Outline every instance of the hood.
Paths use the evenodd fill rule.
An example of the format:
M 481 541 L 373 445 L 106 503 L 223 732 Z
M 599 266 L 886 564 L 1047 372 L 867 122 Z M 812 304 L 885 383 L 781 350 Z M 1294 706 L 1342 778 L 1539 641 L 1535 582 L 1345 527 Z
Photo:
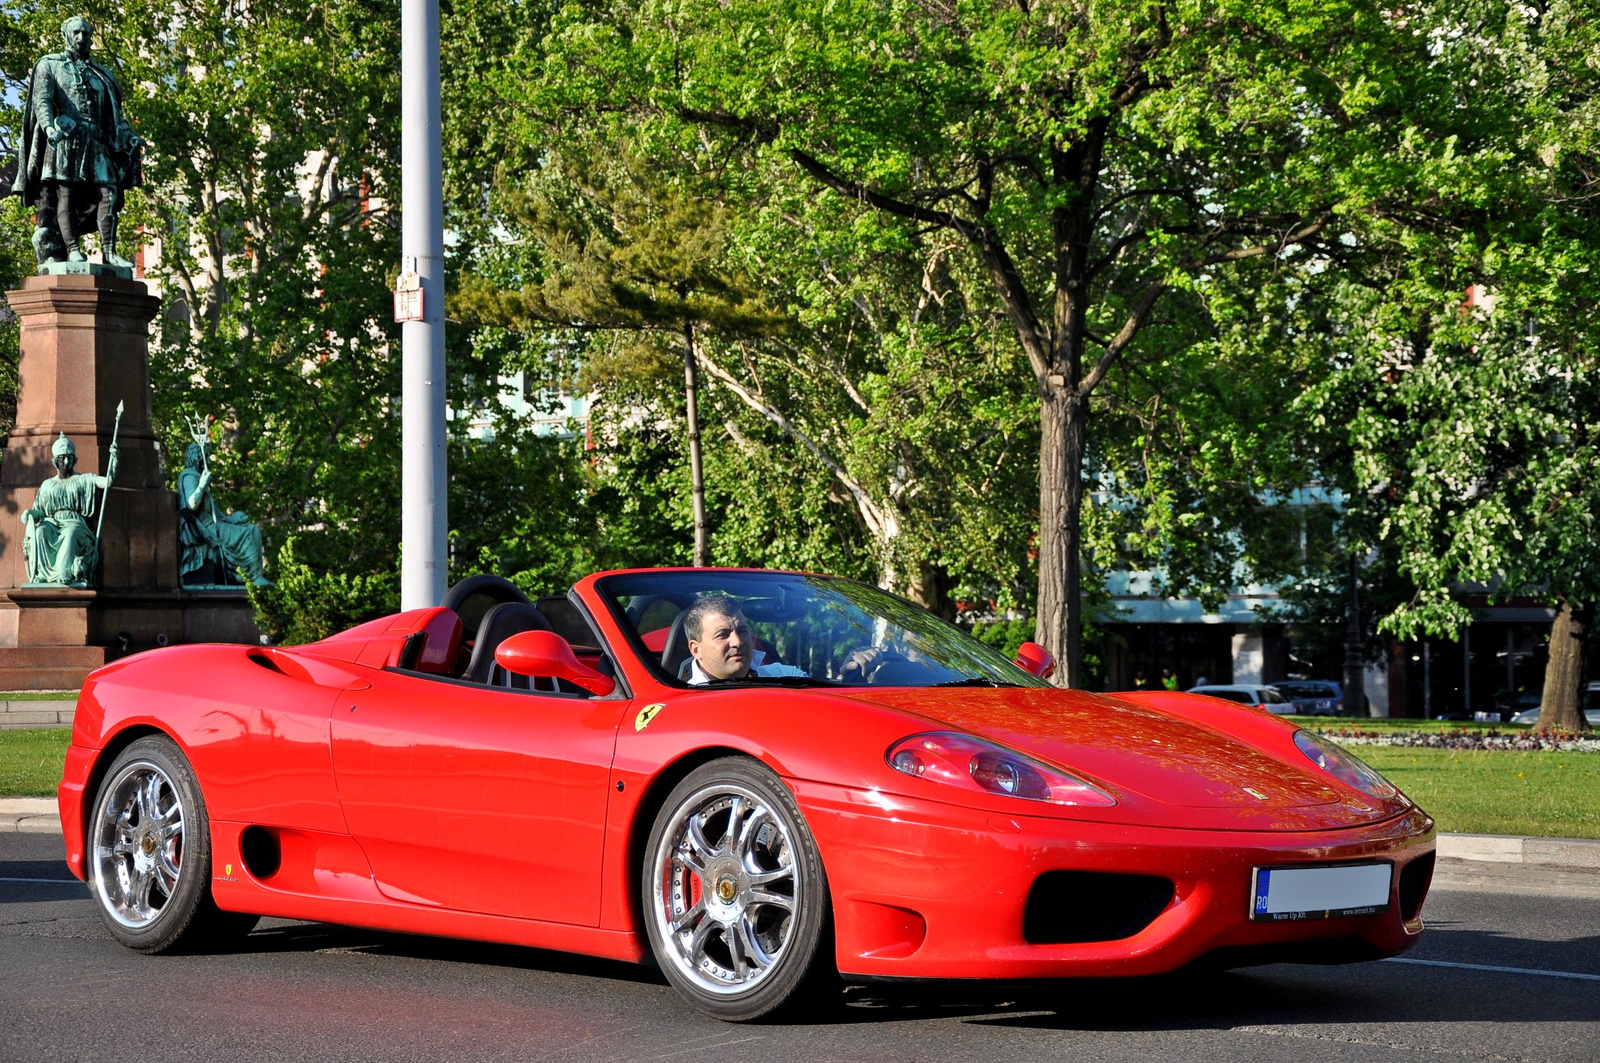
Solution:
M 1034 688 L 897 688 L 853 693 L 849 696 L 923 717 L 937 729 L 959 731 L 985 738 L 1076 774 L 1112 793 L 1120 804 L 1107 818 L 1150 825 L 1251 830 L 1318 830 L 1378 821 L 1405 807 L 1351 790 L 1315 768 L 1291 743 L 1292 727 L 1274 727 L 1269 736 L 1282 742 L 1258 743 L 1232 735 L 1193 717 L 1080 691 Z M 1074 818 L 1087 818 L 1088 809 L 1074 810 Z

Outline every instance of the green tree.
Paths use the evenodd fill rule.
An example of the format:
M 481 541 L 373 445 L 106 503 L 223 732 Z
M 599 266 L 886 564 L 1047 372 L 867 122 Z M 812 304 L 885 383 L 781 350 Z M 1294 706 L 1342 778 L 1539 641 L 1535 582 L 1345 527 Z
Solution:
M 541 325 L 622 332 L 624 345 L 638 333 L 675 334 L 682 342 L 684 412 L 690 469 L 694 536 L 693 563 L 699 567 L 710 563 L 698 407 L 697 326 L 731 335 L 757 335 L 782 327 L 784 318 L 762 304 L 758 290 L 729 263 L 726 211 L 718 204 L 624 156 L 607 161 L 596 153 L 576 162 L 558 153 L 532 172 L 528 181 L 509 189 L 510 219 L 542 249 L 542 277 L 512 292 L 498 291 L 469 275 L 455 301 L 463 313 L 484 323 L 513 326 L 527 332 Z M 591 364 L 589 379 L 603 375 Z
M 1600 587 L 1593 542 L 1600 506 L 1592 472 L 1597 456 L 1596 302 L 1600 217 L 1592 203 L 1600 174 L 1600 126 L 1593 113 L 1600 39 L 1591 17 L 1572 5 L 1521 5 L 1489 2 L 1440 8 L 1433 66 L 1447 79 L 1464 122 L 1447 155 L 1412 173 L 1418 210 L 1395 233 L 1385 273 L 1365 273 L 1371 286 L 1336 293 L 1338 372 L 1306 398 L 1305 407 L 1323 422 L 1326 466 L 1350 485 L 1350 524 L 1412 587 L 1383 621 L 1385 631 L 1455 638 L 1472 617 L 1458 597 L 1464 585 L 1481 584 L 1496 599 L 1518 596 L 1543 600 L 1556 609 L 1541 723 L 1577 729 L 1585 723 L 1579 709 L 1587 632 Z
M 1382 211 L 1387 160 L 1398 154 L 1410 101 L 1427 97 L 1428 37 L 1413 34 L 1408 16 L 1374 3 L 1139 3 L 922 6 L 890 0 L 814 5 L 782 0 L 745 0 L 737 3 L 639 4 L 598 17 L 573 8 L 558 21 L 545 87 L 575 109 L 590 107 L 625 114 L 632 123 L 692 124 L 714 152 L 749 149 L 864 211 L 880 211 L 954 238 L 1001 308 L 1029 368 L 1039 419 L 1038 635 L 1063 662 L 1062 682 L 1081 683 L 1083 512 L 1091 404 L 1110 374 L 1164 355 L 1142 336 L 1161 306 L 1178 292 L 1202 294 L 1218 275 L 1254 258 L 1288 264 L 1315 251 L 1333 255 L 1351 227 L 1341 212 Z M 1363 168 L 1374 172 L 1352 188 L 1346 177 Z

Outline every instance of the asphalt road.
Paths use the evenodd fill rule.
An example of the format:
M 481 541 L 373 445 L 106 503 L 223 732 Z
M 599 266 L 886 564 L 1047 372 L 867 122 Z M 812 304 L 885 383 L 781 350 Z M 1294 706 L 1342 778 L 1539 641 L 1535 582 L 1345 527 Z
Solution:
M 67 878 L 55 835 L 0 834 L 0 1060 L 212 1060 L 247 1063 L 287 1060 L 758 1060 L 967 1060 L 1008 1063 L 1032 1060 L 1418 1060 L 1425 1059 L 1600 1060 L 1600 890 L 1579 879 L 1551 886 L 1536 875 L 1454 873 L 1425 905 L 1430 930 L 1407 960 L 1333 968 L 1280 966 L 1132 981 L 1069 983 L 1041 992 L 853 988 L 837 1012 L 804 1026 L 731 1026 L 689 1012 L 651 969 L 530 950 L 387 934 L 279 920 L 265 921 L 236 954 L 193 957 L 141 957 L 117 946 L 103 929 L 82 885 L 14 881 Z

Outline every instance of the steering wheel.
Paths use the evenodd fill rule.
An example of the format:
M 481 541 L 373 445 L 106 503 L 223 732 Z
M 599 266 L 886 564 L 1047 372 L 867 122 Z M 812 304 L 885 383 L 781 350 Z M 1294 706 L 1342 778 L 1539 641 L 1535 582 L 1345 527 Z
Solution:
M 533 602 L 522 590 L 505 578 L 488 574 L 478 574 L 463 579 L 450 588 L 441 604 L 459 614 L 468 640 L 475 638 L 477 628 L 486 613 L 496 605 L 503 603 L 519 603 L 532 606 Z
M 888 666 L 910 663 L 904 655 L 896 650 L 885 647 L 876 647 L 865 646 L 851 652 L 840 678 L 845 685 L 871 685 L 875 682 L 878 672 Z M 866 658 L 859 663 L 853 663 L 858 654 Z

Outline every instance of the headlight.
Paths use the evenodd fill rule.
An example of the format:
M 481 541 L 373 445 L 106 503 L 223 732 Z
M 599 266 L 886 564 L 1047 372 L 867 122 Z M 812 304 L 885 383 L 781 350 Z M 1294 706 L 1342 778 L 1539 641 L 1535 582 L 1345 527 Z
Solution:
M 946 783 L 971 791 L 1003 795 L 1067 806 L 1111 807 L 1117 803 L 1112 796 L 1089 783 L 1039 763 L 1002 746 L 959 733 L 935 732 L 913 735 L 892 745 L 885 756 L 891 768 L 911 776 Z
M 1326 741 L 1308 731 L 1300 730 L 1293 735 L 1296 746 L 1315 764 L 1346 784 L 1371 795 L 1385 798 L 1395 796 L 1399 791 L 1379 773 L 1353 755 L 1334 744 Z

